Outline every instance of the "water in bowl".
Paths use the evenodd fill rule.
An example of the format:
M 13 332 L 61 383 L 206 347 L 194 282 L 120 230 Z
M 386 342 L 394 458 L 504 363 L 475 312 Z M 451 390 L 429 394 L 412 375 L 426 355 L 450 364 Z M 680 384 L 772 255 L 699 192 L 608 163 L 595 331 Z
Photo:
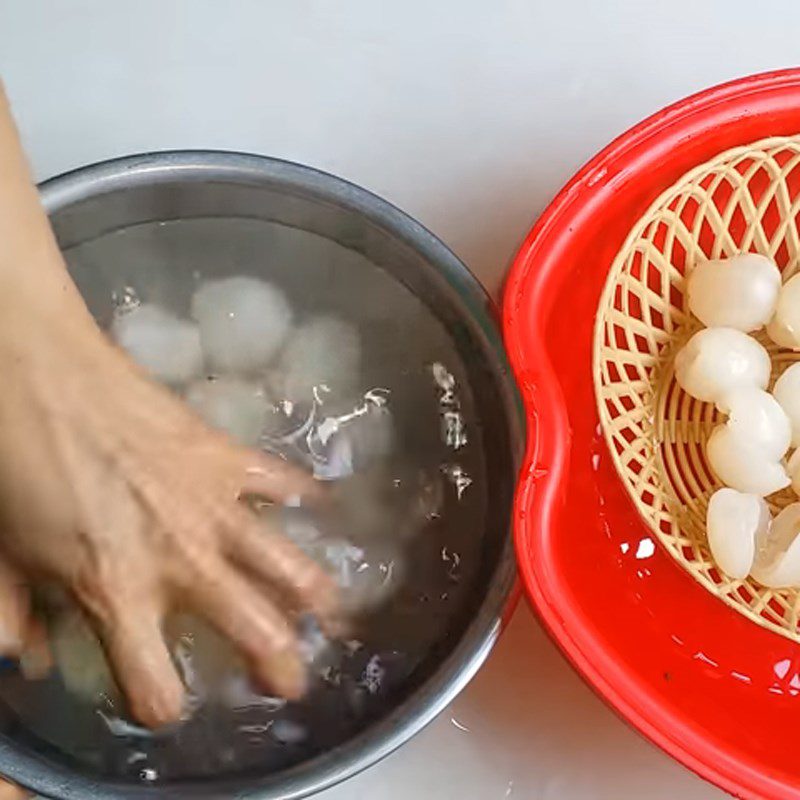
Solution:
M 258 220 L 211 218 L 148 223 L 111 232 L 67 251 L 70 269 L 96 319 L 106 329 L 134 306 L 151 303 L 188 320 L 194 293 L 206 282 L 233 276 L 249 276 L 269 281 L 285 295 L 295 315 L 289 344 L 300 326 L 321 316 L 345 322 L 356 332 L 360 353 L 356 378 L 343 388 L 313 384 L 305 397 L 281 397 L 279 391 L 291 344 L 254 380 L 270 388 L 274 424 L 257 436 L 257 446 L 299 461 L 330 484 L 348 533 L 326 550 L 327 562 L 353 601 L 353 634 L 322 649 L 313 621 L 301 621 L 314 682 L 304 701 L 287 704 L 252 687 L 243 674 L 225 674 L 224 690 L 209 698 L 197 691 L 193 716 L 173 730 L 149 734 L 127 720 L 124 705 L 112 692 L 84 699 L 67 690 L 58 672 L 41 682 L 28 682 L 12 669 L 0 676 L 0 696 L 25 730 L 63 761 L 101 775 L 147 783 L 250 770 L 281 770 L 344 742 L 397 704 L 420 681 L 474 586 L 486 519 L 485 479 L 480 430 L 462 362 L 452 339 L 427 306 L 391 275 L 356 252 L 308 232 Z M 187 683 L 192 683 L 192 658 L 222 645 L 190 622 L 174 620 L 173 655 Z M 318 555 L 320 540 L 302 541 L 308 522 L 300 509 L 281 511 L 287 532 Z M 332 423 L 355 435 L 347 448 L 331 448 Z M 391 426 L 366 424 L 377 415 Z

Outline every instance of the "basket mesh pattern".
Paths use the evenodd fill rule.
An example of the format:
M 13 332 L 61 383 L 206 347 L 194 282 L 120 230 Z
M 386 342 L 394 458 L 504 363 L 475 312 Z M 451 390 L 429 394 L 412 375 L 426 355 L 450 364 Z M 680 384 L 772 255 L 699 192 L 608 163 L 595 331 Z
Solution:
M 725 152 L 689 172 L 662 194 L 635 224 L 614 261 L 599 304 L 595 329 L 593 364 L 595 390 L 601 424 L 615 467 L 634 503 L 657 538 L 677 562 L 706 589 L 758 624 L 800 642 L 800 590 L 769 590 L 752 580 L 732 580 L 717 570 L 708 550 L 705 529 L 706 507 L 711 495 L 720 485 L 708 465 L 705 453 L 706 440 L 721 417 L 712 405 L 696 401 L 683 392 L 674 380 L 673 363 L 675 353 L 701 325 L 689 315 L 684 296 L 685 273 L 697 260 L 723 258 L 749 250 L 773 257 L 786 278 L 797 271 L 800 261 L 798 218 L 800 211 L 800 139 L 799 135 L 763 140 Z M 779 349 L 759 333 L 773 360 L 773 381 L 790 362 L 800 359 L 800 354 Z M 773 512 L 797 499 L 790 489 L 768 498 Z

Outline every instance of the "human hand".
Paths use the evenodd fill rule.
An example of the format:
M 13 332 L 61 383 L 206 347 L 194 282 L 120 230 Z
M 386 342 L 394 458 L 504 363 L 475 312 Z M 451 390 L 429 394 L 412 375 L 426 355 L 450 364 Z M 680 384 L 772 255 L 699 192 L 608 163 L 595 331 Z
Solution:
M 289 698 L 301 695 L 305 678 L 292 622 L 295 611 L 312 611 L 324 626 L 335 615 L 336 593 L 332 580 L 277 531 L 267 532 L 240 501 L 241 495 L 259 495 L 279 502 L 316 491 L 314 480 L 282 461 L 241 448 L 208 427 L 169 391 L 155 384 L 105 339 L 90 316 L 68 273 L 34 188 L 0 84 L 0 372 L 5 379 L 0 394 L 0 654 L 25 656 L 22 666 L 47 667 L 43 628 L 31 615 L 28 587 L 32 581 L 55 581 L 79 602 L 98 634 L 134 717 L 152 727 L 178 719 L 184 693 L 161 634 L 162 619 L 169 610 L 190 610 L 205 618 L 240 649 L 256 679 Z
M 263 525 L 238 499 L 243 495 L 259 495 L 279 502 L 318 491 L 312 478 L 279 459 L 243 449 L 207 427 L 178 398 L 149 379 L 101 335 L 69 292 L 57 316 L 39 316 L 28 304 L 24 315 L 9 309 L 0 326 L 0 364 L 5 365 L 6 386 L 0 397 L 0 625 L 2 650 L 19 652 L 42 637 L 30 617 L 23 586 L 32 580 L 53 581 L 70 591 L 90 618 L 136 719 L 153 727 L 179 718 L 183 691 L 160 632 L 166 612 L 186 609 L 205 618 L 241 650 L 255 678 L 277 693 L 294 699 L 304 692 L 304 672 L 291 619 L 295 611 L 311 611 L 324 623 L 335 615 L 336 593 L 332 581 L 276 530 L 265 534 Z

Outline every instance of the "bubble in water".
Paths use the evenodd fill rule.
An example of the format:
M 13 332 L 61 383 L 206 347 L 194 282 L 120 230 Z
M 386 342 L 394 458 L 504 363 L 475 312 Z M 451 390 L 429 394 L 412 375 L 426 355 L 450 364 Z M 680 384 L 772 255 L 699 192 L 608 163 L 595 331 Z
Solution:
M 327 684 L 332 687 L 336 687 L 340 686 L 342 678 L 341 670 L 331 664 L 322 669 L 319 673 L 320 678 Z
M 450 481 L 456 490 L 457 497 L 460 501 L 466 489 L 473 483 L 472 479 L 460 465 L 456 464 L 442 465 L 442 471 Z
M 285 745 L 292 745 L 301 743 L 307 738 L 308 732 L 306 728 L 300 724 L 289 719 L 276 719 L 269 730 L 271 736 L 277 741 Z
M 385 668 L 381 664 L 381 658 L 377 655 L 373 655 L 366 664 L 359 683 L 369 694 L 374 695 L 380 691 L 386 672 Z
M 445 444 L 455 450 L 459 449 L 467 444 L 467 435 L 465 422 L 460 412 L 456 411 L 444 411 L 442 417 L 443 426 L 442 427 Z
M 120 291 L 112 291 L 111 298 L 115 316 L 126 313 L 136 308 L 141 305 L 141 300 L 133 287 L 129 286 L 124 286 Z
M 261 443 L 268 450 L 283 456 L 285 449 L 302 445 L 308 433 L 316 422 L 317 410 L 315 405 L 307 406 L 284 399 L 275 403 L 268 408 L 261 435 Z
M 448 578 L 454 582 L 458 582 L 460 578 L 459 569 L 461 561 L 461 557 L 457 552 L 450 550 L 444 545 L 441 550 L 441 557 L 443 562 L 447 565 L 446 570 Z
M 456 394 L 457 384 L 455 378 L 441 362 L 436 362 L 430 367 L 435 383 L 441 390 L 439 401 L 442 435 L 445 444 L 456 451 L 468 443 L 466 424 L 461 412 L 461 404 Z
M 357 639 L 351 639 L 345 641 L 343 645 L 348 656 L 353 656 L 364 648 L 364 643 Z
M 269 731 L 274 722 L 270 721 L 266 723 L 247 724 L 239 726 L 239 731 L 253 735 L 261 735 Z
M 448 371 L 444 365 L 439 362 L 435 362 L 431 365 L 431 369 L 435 382 L 442 391 L 439 402 L 443 406 L 447 407 L 456 403 L 455 392 L 456 383 L 454 375 Z

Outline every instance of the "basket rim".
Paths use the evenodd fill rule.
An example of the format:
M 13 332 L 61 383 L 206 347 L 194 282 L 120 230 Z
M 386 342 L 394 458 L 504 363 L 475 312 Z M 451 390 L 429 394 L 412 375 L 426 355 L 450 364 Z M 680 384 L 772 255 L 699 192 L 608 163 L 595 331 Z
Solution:
M 795 68 L 758 74 L 720 84 L 690 96 L 654 114 L 620 135 L 577 171 L 540 216 L 516 253 L 504 289 L 504 334 L 510 361 L 520 386 L 529 419 L 527 449 L 515 502 L 515 541 L 520 572 L 526 592 L 550 636 L 593 689 L 637 730 L 693 771 L 726 790 L 749 798 L 800 796 L 796 791 L 789 795 L 786 782 L 760 771 L 756 763 L 733 754 L 660 706 L 649 690 L 648 683 L 625 667 L 607 651 L 596 632 L 583 629 L 581 619 L 566 599 L 570 583 L 554 570 L 538 569 L 545 560 L 548 543 L 556 534 L 553 514 L 564 492 L 570 445 L 569 422 L 545 337 L 545 322 L 551 309 L 573 225 L 580 224 L 602 200 L 601 192 L 629 179 L 646 154 L 652 160 L 654 151 L 666 157 L 676 144 L 699 136 L 720 121 L 765 114 L 761 107 L 753 111 L 748 101 L 760 96 L 766 106 L 782 110 L 800 106 L 800 69 Z

